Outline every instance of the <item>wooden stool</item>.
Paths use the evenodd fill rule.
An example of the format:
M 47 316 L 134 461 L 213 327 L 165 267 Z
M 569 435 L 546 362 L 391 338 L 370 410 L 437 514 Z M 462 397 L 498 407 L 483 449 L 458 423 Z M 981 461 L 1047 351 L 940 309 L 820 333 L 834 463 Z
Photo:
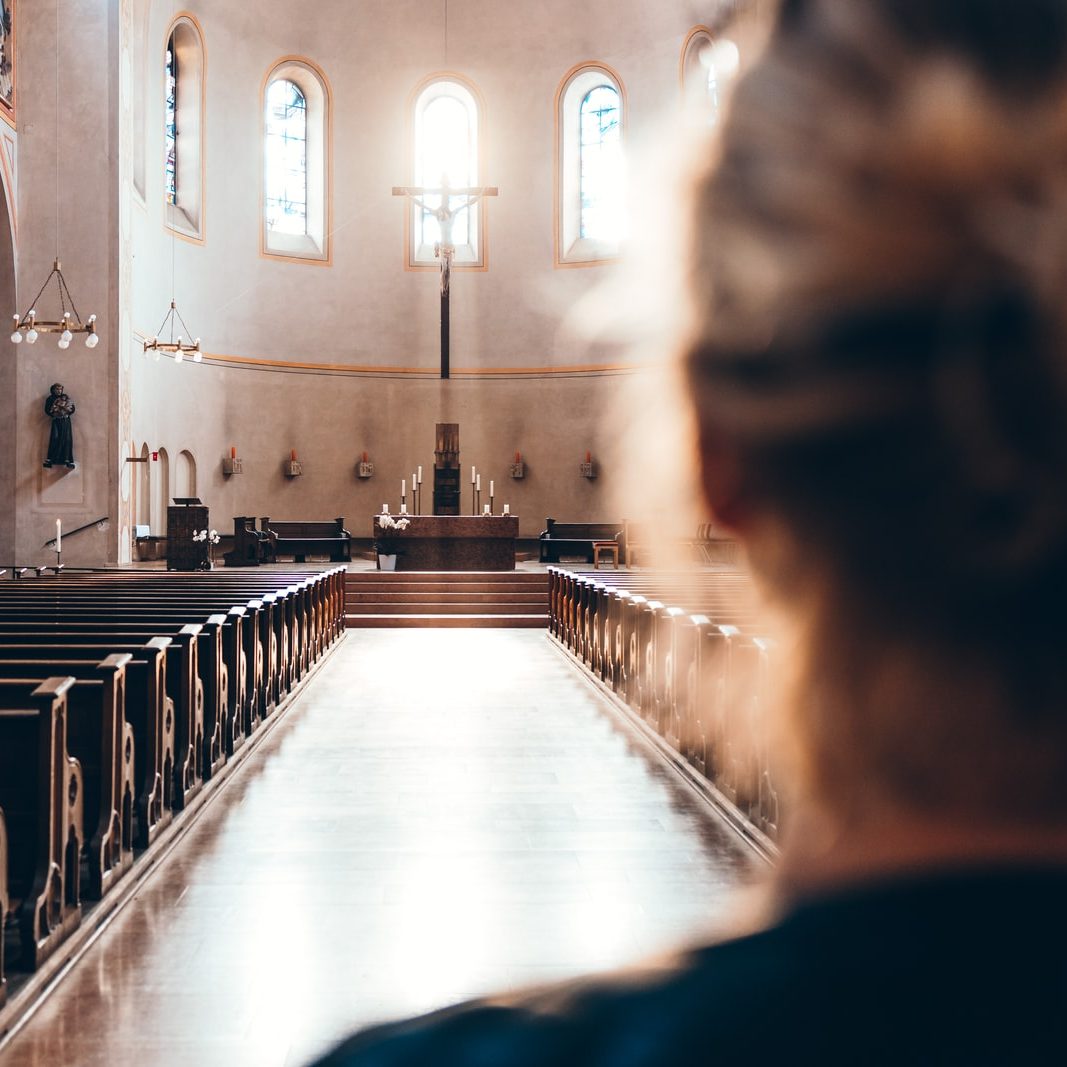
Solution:
M 619 555 L 619 547 L 616 541 L 613 540 L 609 541 L 592 541 L 594 569 L 599 569 L 599 564 L 601 553 L 603 553 L 610 556 L 614 569 L 618 569 Z

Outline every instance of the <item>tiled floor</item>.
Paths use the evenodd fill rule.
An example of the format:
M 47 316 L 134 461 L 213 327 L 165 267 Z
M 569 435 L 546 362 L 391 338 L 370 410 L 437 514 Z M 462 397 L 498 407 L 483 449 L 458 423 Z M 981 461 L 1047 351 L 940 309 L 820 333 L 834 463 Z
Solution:
M 272 735 L 0 1057 L 1 1067 L 125 1065 L 300 1065 L 353 1028 L 382 1018 L 422 1011 L 487 991 L 618 965 L 695 936 L 721 916 L 749 861 L 743 849 L 632 743 L 541 632 L 505 630 L 353 632 Z

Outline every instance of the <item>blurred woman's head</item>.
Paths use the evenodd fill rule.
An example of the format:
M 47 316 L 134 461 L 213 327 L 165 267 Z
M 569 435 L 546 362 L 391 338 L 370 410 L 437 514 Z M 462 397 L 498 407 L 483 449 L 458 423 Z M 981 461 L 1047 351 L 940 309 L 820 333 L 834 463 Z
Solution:
M 803 688 L 793 708 L 793 731 L 807 793 L 838 809 L 910 807 L 993 819 L 1062 821 L 1067 812 L 1067 613 L 1060 604 L 1067 589 L 1067 1 L 1042 0 L 786 0 L 765 54 L 737 85 L 712 166 L 698 184 L 692 263 L 694 327 L 688 360 L 712 505 L 746 538 L 755 571 L 803 625 Z

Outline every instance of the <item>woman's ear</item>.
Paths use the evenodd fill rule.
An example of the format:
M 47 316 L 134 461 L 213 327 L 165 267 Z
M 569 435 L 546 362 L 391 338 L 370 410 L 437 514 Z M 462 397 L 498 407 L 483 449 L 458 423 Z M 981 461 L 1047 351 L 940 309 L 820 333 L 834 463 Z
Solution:
M 711 431 L 702 431 L 700 439 L 701 478 L 705 501 L 715 522 L 731 532 L 742 534 L 748 525 L 749 513 L 737 450 L 721 436 Z

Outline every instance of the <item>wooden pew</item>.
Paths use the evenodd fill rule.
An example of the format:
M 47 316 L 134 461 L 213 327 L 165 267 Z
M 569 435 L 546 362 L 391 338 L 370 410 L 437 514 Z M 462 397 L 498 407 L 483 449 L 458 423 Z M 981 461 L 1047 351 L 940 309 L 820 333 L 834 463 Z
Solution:
M 546 521 L 546 530 L 539 534 L 540 562 L 560 563 L 560 555 L 581 555 L 589 563 L 593 563 L 593 542 L 616 540 L 621 538 L 623 531 L 623 523 L 561 523 L 549 517 Z
M 303 563 L 309 553 L 328 553 L 332 562 L 346 562 L 351 560 L 351 535 L 344 527 L 344 517 L 326 521 L 305 520 L 301 521 L 273 521 L 268 517 L 261 517 L 261 530 L 269 535 L 272 548 L 272 562 L 280 554 L 293 554 L 297 563 Z
M 6 1004 L 7 994 L 7 982 L 5 964 L 5 940 L 4 933 L 7 917 L 10 911 L 10 903 L 8 889 L 8 873 L 9 853 L 6 826 L 6 822 L 2 808 L 0 808 L 0 1009 Z
M 134 769 L 135 744 L 133 727 L 126 719 L 125 671 L 132 658 L 128 653 L 107 656 L 103 661 L 59 659 L 35 660 L 0 660 L 0 679 L 32 681 L 37 685 L 53 676 L 70 676 L 76 680 L 67 693 L 67 743 L 69 754 L 78 760 L 84 781 L 83 805 L 87 863 L 85 896 L 98 899 L 129 870 L 133 859 Z
M 35 970 L 78 927 L 81 917 L 79 874 L 83 819 L 81 770 L 76 760 L 69 756 L 66 743 L 67 697 L 73 678 L 51 678 L 43 684 L 0 681 L 0 801 L 7 825 L 9 890 L 20 934 L 20 965 Z

